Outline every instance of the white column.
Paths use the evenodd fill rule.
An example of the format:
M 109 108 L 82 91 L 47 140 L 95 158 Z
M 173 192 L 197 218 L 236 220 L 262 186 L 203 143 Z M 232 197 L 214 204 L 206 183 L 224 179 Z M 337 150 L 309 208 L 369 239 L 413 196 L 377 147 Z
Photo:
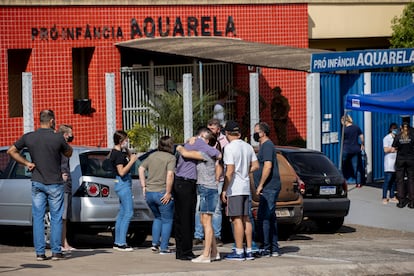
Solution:
M 372 150 L 372 113 L 370 112 L 364 112 L 364 128 L 363 132 L 364 134 L 365 150 L 367 166 L 367 183 L 373 182 L 372 181 L 372 155 L 373 157 Z M 371 73 L 369 72 L 365 72 L 363 76 L 364 78 L 364 94 L 366 95 L 371 94 Z
M 22 94 L 23 116 L 23 129 L 24 133 L 34 131 L 34 120 L 33 107 L 32 86 L 32 73 L 30 72 L 23 72 L 22 75 Z
M 113 139 L 113 135 L 116 130 L 116 111 L 115 88 L 115 74 L 113 73 L 105 73 L 105 77 L 106 99 L 106 104 L 107 138 L 107 147 L 111 148 L 114 146 Z
M 307 75 L 306 111 L 307 117 L 307 135 L 306 140 L 307 144 L 307 148 L 321 151 L 321 107 L 320 100 L 321 102 L 320 91 L 320 73 L 312 73 Z
M 254 125 L 260 121 L 259 112 L 259 73 L 250 73 L 249 76 L 250 98 L 250 137 L 251 145 L 254 146 L 258 146 L 258 142 L 254 141 L 253 137 L 254 131 Z
M 192 97 L 192 74 L 183 74 L 183 113 L 184 119 L 183 117 L 184 125 L 184 142 L 188 139 L 193 136 L 193 118 Z

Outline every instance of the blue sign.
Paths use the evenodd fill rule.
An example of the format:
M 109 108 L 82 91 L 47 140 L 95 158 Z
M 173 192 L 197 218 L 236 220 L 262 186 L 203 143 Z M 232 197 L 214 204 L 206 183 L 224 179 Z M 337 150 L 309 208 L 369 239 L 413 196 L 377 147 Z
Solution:
M 414 65 L 414 48 L 402 48 L 398 49 L 370 50 L 356 51 L 340 52 L 320 53 L 312 54 L 311 59 L 311 65 L 310 72 L 327 72 L 345 70 L 353 70 L 377 68 L 393 67 L 412 66 Z

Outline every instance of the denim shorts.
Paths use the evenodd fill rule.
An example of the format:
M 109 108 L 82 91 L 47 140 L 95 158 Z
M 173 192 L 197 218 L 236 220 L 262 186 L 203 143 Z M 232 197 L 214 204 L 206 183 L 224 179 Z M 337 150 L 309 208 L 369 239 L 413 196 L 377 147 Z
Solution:
M 214 214 L 217 205 L 218 199 L 218 190 L 216 189 L 211 189 L 201 185 L 197 185 L 198 187 L 198 192 L 200 197 L 199 212 L 201 213 Z

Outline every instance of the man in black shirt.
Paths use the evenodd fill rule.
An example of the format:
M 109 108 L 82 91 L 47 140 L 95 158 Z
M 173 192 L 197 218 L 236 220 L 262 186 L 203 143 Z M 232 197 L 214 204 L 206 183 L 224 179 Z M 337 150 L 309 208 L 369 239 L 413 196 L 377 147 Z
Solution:
M 45 253 L 46 243 L 44 237 L 44 218 L 46 210 L 48 204 L 51 217 L 51 237 L 50 242 L 52 254 L 52 260 L 64 259 L 64 256 L 61 251 L 62 223 L 64 188 L 61 170 L 61 153 L 69 158 L 72 154 L 72 150 L 61 133 L 55 133 L 55 117 L 53 111 L 49 110 L 44 110 L 40 112 L 40 128 L 35 131 L 24 134 L 14 145 L 9 148 L 7 152 L 13 159 L 27 167 L 32 173 L 32 206 L 33 228 L 33 240 L 38 261 L 47 260 Z M 20 151 L 26 147 L 31 155 L 31 162 L 20 155 Z

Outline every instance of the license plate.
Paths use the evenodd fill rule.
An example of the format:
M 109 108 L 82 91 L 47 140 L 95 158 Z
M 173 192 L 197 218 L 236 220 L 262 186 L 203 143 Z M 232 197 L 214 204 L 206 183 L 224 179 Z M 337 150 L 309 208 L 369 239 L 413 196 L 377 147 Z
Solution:
M 322 195 L 331 195 L 336 194 L 336 186 L 322 186 L 321 185 L 319 194 Z
M 282 209 L 277 209 L 275 212 L 277 217 L 289 217 L 290 215 L 290 214 L 289 210 L 285 208 L 280 208 Z

